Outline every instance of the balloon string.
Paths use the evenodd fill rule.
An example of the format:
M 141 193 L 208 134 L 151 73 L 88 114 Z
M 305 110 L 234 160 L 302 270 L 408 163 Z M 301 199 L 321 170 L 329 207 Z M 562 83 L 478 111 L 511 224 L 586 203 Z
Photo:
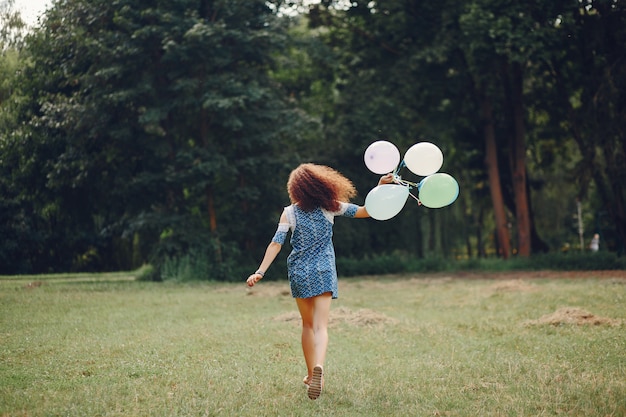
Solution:
M 420 200 L 411 193 L 409 193 L 410 196 L 414 199 L 415 199 L 418 204 L 419 205 L 421 206 L 422 205 Z
M 404 180 L 400 177 L 399 176 L 395 176 L 394 179 L 395 182 L 401 185 L 412 187 L 414 188 L 418 187 L 418 184 L 416 183 Z
M 412 187 L 418 187 L 418 184 L 409 181 L 403 180 L 399 174 L 400 170 L 404 167 L 406 166 L 405 162 L 403 159 L 398 166 L 396 168 L 393 173 L 394 182 L 401 185 Z
M 418 184 L 410 181 L 403 180 L 399 174 L 400 169 L 406 166 L 404 160 L 401 161 L 401 162 L 393 172 L 393 176 L 394 182 L 400 185 L 407 186 L 409 189 L 414 188 L 418 188 Z M 415 199 L 419 206 L 421 206 L 422 205 L 420 200 L 411 193 L 409 191 L 409 196 L 410 196 L 414 199 Z
M 401 168 L 402 168 L 406 165 L 405 164 L 404 160 L 402 160 L 393 173 L 394 177 L 397 176 Z

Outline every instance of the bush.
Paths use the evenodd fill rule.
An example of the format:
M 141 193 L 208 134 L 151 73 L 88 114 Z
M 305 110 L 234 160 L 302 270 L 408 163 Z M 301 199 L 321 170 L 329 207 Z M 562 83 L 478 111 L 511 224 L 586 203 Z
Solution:
M 552 270 L 570 271 L 577 270 L 619 270 L 626 269 L 626 257 L 621 257 L 611 252 L 604 252 L 588 253 L 564 253 L 540 254 L 529 257 L 513 257 L 507 260 L 499 258 L 474 258 L 466 260 L 455 260 L 437 257 L 416 259 L 405 253 L 395 253 L 363 258 L 341 257 L 336 260 L 338 274 L 343 277 L 408 273 L 430 273 L 452 271 L 484 271 L 489 272 Z M 167 258 L 158 269 L 147 264 L 137 271 L 137 280 L 164 280 L 187 281 L 204 280 L 238 282 L 244 280 L 251 272 L 255 266 L 234 262 L 218 264 L 212 263 L 209 258 L 199 251 L 193 251 L 187 255 L 177 258 Z M 268 281 L 285 279 L 287 275 L 285 260 L 281 258 L 276 260 L 265 277 Z
M 141 281 L 159 281 L 155 268 L 151 265 L 145 264 L 136 271 L 135 272 L 135 279 Z
M 391 274 L 405 272 L 407 268 L 407 264 L 406 260 L 396 255 L 381 255 L 370 258 L 368 257 L 360 259 L 354 258 L 337 258 L 337 267 L 338 273 L 342 276 L 375 275 Z
M 447 259 L 435 257 L 429 258 L 415 259 L 408 255 L 403 253 L 393 253 L 371 257 L 367 257 L 359 259 L 355 258 L 337 258 L 337 267 L 338 273 L 342 276 L 375 275 L 393 274 L 411 272 L 437 272 L 449 270 L 451 262 Z
M 590 252 L 572 252 L 561 254 L 561 253 L 537 255 L 530 258 L 526 262 L 530 264 L 529 269 L 539 270 L 541 269 L 564 270 L 617 270 L 626 268 L 626 257 L 620 257 L 612 252 L 598 252 L 594 253 Z
M 362 259 L 346 258 L 337 258 L 338 273 L 342 276 L 348 276 L 401 273 L 405 272 L 416 273 L 455 271 L 490 271 L 494 272 L 517 271 L 552 270 L 570 271 L 575 270 L 617 270 L 626 269 L 626 257 L 617 255 L 611 252 L 583 253 L 562 253 L 540 254 L 529 257 L 513 257 L 507 260 L 499 258 L 475 258 L 460 261 L 437 257 L 416 259 L 410 257 L 405 254 L 391 254 Z
M 173 280 L 182 282 L 193 281 L 233 281 L 233 277 L 236 273 L 234 271 L 233 264 L 225 262 L 219 263 L 214 262 L 201 251 L 191 251 L 189 254 L 175 258 L 168 258 L 164 260 L 160 268 L 160 278 L 163 280 Z

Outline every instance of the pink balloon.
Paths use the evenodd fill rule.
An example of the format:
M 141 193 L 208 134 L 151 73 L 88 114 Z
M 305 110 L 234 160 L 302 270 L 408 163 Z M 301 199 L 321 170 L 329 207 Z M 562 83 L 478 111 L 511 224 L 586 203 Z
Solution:
M 400 153 L 397 147 L 393 143 L 382 140 L 380 141 L 376 141 L 369 145 L 364 154 L 364 160 L 366 165 L 369 170 L 377 174 L 385 174 L 393 171 L 398 165 L 400 161 Z

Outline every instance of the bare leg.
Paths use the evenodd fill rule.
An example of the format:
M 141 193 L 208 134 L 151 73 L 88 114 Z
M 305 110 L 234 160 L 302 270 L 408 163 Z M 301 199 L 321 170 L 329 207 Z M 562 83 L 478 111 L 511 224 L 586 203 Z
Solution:
M 301 298 L 296 299 L 302 320 L 302 346 L 306 364 L 309 380 L 312 376 L 315 365 L 323 365 L 324 363 L 328 344 L 328 333 L 327 329 L 332 295 L 331 293 L 325 293 L 315 297 L 305 299 Z

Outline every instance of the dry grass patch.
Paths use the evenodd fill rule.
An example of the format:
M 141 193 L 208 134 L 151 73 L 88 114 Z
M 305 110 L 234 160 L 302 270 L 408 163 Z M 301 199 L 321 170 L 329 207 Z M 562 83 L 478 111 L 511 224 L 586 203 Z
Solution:
M 536 320 L 531 320 L 524 323 L 527 325 L 551 325 L 555 326 L 566 325 L 601 325 L 618 326 L 622 324 L 623 320 L 597 316 L 579 307 L 563 307 L 550 314 L 545 315 Z
M 279 281 L 278 282 L 262 282 L 258 284 L 252 288 L 246 288 L 246 296 L 263 297 L 287 297 L 291 298 L 291 294 L 288 283 Z M 239 291 L 239 288 L 235 287 L 235 291 Z M 232 288 L 224 291 L 232 291 Z
M 514 280 L 509 280 L 498 282 L 491 286 L 491 290 L 495 292 L 529 292 L 537 290 L 537 285 L 533 284 L 526 281 L 516 279 Z
M 385 315 L 369 309 L 364 309 L 352 310 L 346 307 L 338 307 L 331 310 L 329 318 L 329 326 L 334 326 L 340 324 L 346 324 L 354 326 L 372 326 L 385 325 L 397 323 L 397 319 L 389 317 Z M 301 320 L 298 312 L 288 312 L 275 317 L 274 320 L 281 322 L 289 322 L 299 325 Z

